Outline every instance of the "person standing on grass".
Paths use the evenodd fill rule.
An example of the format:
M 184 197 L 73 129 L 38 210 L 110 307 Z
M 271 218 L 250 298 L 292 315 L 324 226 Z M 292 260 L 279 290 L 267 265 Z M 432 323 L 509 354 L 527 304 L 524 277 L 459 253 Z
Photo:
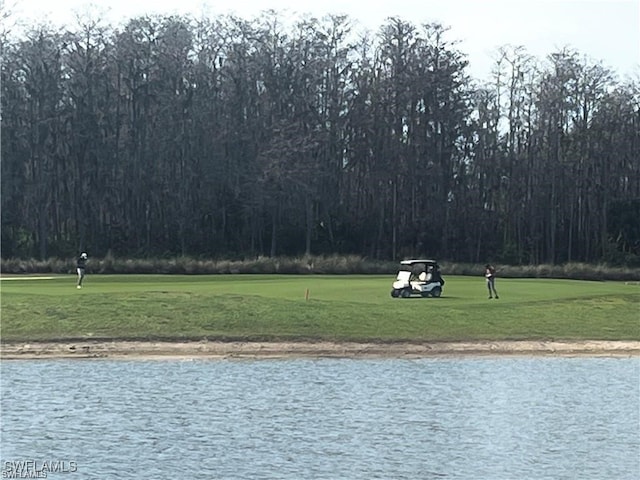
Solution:
M 85 275 L 86 263 L 88 258 L 87 253 L 83 252 L 77 260 L 77 265 L 76 263 L 78 277 L 77 284 L 77 288 L 80 289 L 82 288 L 82 283 Z
M 497 300 L 499 297 L 495 287 L 495 282 L 496 270 L 492 265 L 488 264 L 485 267 L 485 276 L 487 284 L 487 287 L 489 291 L 489 299 L 492 299 L 494 295 Z

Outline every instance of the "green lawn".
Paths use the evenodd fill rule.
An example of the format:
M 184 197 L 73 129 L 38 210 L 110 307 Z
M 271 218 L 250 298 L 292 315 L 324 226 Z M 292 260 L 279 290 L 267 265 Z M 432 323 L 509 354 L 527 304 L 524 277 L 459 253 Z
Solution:
M 75 277 L 68 275 L 46 280 L 1 280 L 1 336 L 3 341 L 61 340 L 74 338 L 129 339 L 327 340 L 344 341 L 459 341 L 525 339 L 556 340 L 640 340 L 640 286 L 616 282 L 598 282 L 540 279 L 497 279 L 500 300 L 488 300 L 483 277 L 445 276 L 446 283 L 442 298 L 392 299 L 389 294 L 393 277 L 385 276 L 210 275 L 196 276 L 128 275 L 89 275 L 82 290 L 75 289 Z

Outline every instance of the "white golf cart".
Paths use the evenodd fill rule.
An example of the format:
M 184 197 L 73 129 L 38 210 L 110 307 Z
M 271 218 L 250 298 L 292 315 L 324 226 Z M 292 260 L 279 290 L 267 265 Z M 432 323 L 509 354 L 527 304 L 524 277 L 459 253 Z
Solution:
M 440 297 L 445 283 L 444 279 L 440 276 L 440 268 L 435 260 L 420 259 L 402 260 L 400 266 L 396 280 L 391 291 L 392 298 L 407 298 L 413 295 L 419 295 L 423 297 Z

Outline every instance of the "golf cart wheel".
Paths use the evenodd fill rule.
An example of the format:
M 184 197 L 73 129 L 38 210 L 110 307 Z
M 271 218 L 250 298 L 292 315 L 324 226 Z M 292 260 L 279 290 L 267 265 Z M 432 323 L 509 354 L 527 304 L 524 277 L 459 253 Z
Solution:
M 411 294 L 410 290 L 408 289 L 403 289 L 401 293 L 402 298 L 409 298 Z
M 431 292 L 432 296 L 437 298 L 441 296 L 441 293 L 442 291 L 440 287 L 435 287 Z
M 392 289 L 391 292 L 391 297 L 396 298 L 400 296 L 400 291 L 397 289 Z

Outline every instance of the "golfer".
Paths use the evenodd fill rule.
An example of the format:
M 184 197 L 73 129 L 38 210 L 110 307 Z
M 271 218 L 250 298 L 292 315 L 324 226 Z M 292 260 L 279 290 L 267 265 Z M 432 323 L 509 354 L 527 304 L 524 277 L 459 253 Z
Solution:
M 77 273 L 78 277 L 77 284 L 77 289 L 81 289 L 83 280 L 85 275 L 86 263 L 88 258 L 87 253 L 83 252 L 77 260 Z
M 485 267 L 485 276 L 487 284 L 487 287 L 489 291 L 489 299 L 492 299 L 494 295 L 497 300 L 499 297 L 495 287 L 495 278 L 496 270 L 492 265 L 488 264 Z

